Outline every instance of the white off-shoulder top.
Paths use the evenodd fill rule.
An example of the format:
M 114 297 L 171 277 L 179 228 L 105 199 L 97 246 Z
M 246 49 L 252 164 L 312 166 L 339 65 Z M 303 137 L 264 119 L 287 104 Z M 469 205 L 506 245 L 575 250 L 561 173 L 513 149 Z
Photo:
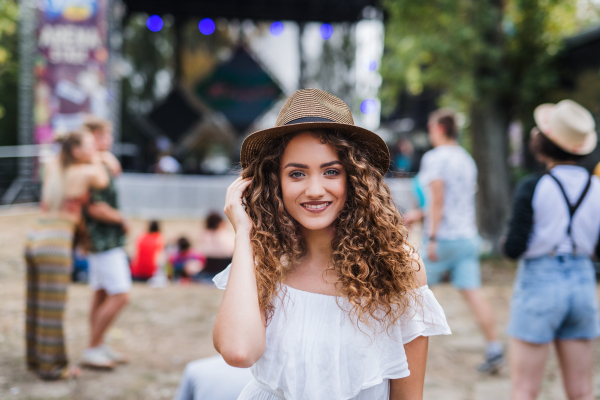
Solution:
M 382 333 L 374 333 L 371 327 L 361 324 L 357 325 L 344 310 L 347 300 L 333 296 L 312 293 L 285 286 L 284 300 L 275 299 L 275 311 L 266 329 L 266 349 L 263 356 L 250 368 L 255 379 L 244 390 L 237 400 L 305 400 L 389 400 L 389 380 L 410 376 L 409 366 L 403 345 L 420 336 L 447 335 L 451 333 L 443 310 L 427 285 L 419 288 L 420 305 L 414 305 L 403 315 L 398 323 Z M 212 279 L 219 289 L 225 289 L 232 265 Z

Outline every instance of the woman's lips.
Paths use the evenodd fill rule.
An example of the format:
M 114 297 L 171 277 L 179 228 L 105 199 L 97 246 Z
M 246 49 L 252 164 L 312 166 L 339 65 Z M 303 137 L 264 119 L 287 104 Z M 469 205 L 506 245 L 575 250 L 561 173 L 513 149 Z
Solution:
M 333 202 L 306 202 L 308 203 L 303 203 L 301 204 L 304 209 L 310 212 L 314 213 L 318 213 L 323 211 L 327 209 L 332 203 Z

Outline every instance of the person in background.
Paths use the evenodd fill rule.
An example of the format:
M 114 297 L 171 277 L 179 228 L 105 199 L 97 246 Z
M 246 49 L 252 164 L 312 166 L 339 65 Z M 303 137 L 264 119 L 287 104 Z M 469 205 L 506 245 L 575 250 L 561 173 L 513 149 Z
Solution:
M 187 364 L 178 388 L 175 400 L 202 400 L 206 399 L 215 400 L 236 400 L 246 385 L 253 379 L 252 374 L 249 368 L 238 368 L 230 366 L 226 363 L 221 355 L 205 358 L 193 361 Z
M 218 212 L 212 212 L 206 217 L 205 224 L 205 229 L 202 233 L 200 241 L 200 252 L 206 256 L 206 264 L 201 274 L 202 278 L 207 278 L 211 279 L 217 274 L 224 270 L 231 262 L 234 250 L 235 236 L 233 232 Z
M 180 173 L 182 169 L 181 165 L 173 156 L 168 153 L 162 153 L 159 157 L 156 168 L 156 173 L 169 174 L 176 174 Z
M 395 147 L 395 153 L 393 159 L 396 168 L 399 173 L 404 174 L 408 173 L 413 172 L 413 165 L 414 147 L 409 139 L 405 137 L 401 137 L 398 141 Z
M 177 252 L 170 257 L 169 261 L 173 269 L 173 274 L 172 278 L 177 281 L 187 282 L 192 281 L 198 278 L 198 274 L 202 271 L 206 263 L 206 257 L 202 254 L 194 251 L 188 239 L 184 237 L 180 237 L 177 241 Z
M 546 173 L 524 178 L 516 189 L 508 233 L 504 245 L 504 251 L 507 256 L 520 261 L 514 286 L 509 324 L 512 395 L 512 400 L 534 400 L 539 392 L 551 342 L 555 347 L 568 399 L 594 400 L 593 371 L 593 339 L 600 337 L 600 324 L 596 285 L 591 257 L 594 253 L 600 258 L 600 179 L 589 174 L 585 168 L 577 166 L 577 162 L 596 148 L 597 138 L 593 117 L 585 108 L 570 100 L 564 100 L 556 104 L 542 104 L 535 109 L 534 118 L 537 125 L 532 131 L 529 149 L 546 168 Z
M 110 152 L 113 143 L 112 126 L 109 121 L 89 117 L 85 125 L 93 134 L 104 165 L 111 178 L 108 186 L 104 189 L 91 191 L 89 204 L 84 208 L 87 230 L 90 241 L 89 268 L 89 282 L 94 291 L 90 313 L 90 341 L 80 360 L 83 366 L 111 369 L 118 363 L 123 363 L 127 361 L 126 357 L 104 343 L 104 335 L 119 313 L 129 301 L 129 292 L 131 288 L 131 275 L 127 254 L 123 248 L 127 229 L 126 221 L 118 209 L 117 193 L 113 178 L 121 173 L 120 163 Z
M 86 131 L 78 131 L 66 135 L 63 139 L 60 155 L 57 159 L 50 161 L 46 167 L 43 181 L 41 205 L 42 213 L 28 238 L 25 251 L 27 271 L 26 336 L 27 367 L 43 379 L 65 379 L 79 376 L 80 372 L 77 368 L 70 368 L 65 348 L 63 326 L 63 320 L 69 282 L 73 263 L 72 252 L 76 228 L 81 219 L 82 206 L 88 201 L 90 189 L 100 190 L 108 185 L 109 179 L 97 156 L 93 135 Z
M 160 232 L 159 223 L 156 221 L 151 221 L 149 225 L 148 231 L 140 236 L 137 242 L 137 249 L 136 256 L 131 266 L 132 276 L 133 280 L 145 282 L 155 274 L 158 266 L 158 257 L 163 249 L 163 239 Z
M 449 272 L 452 284 L 460 291 L 472 311 L 487 342 L 484 362 L 478 368 L 479 372 L 495 373 L 503 362 L 503 347 L 498 338 L 493 311 L 489 303 L 480 290 L 481 284 L 479 255 L 480 239 L 476 226 L 475 203 L 475 196 L 477 181 L 477 168 L 470 154 L 457 143 L 458 133 L 454 111 L 449 109 L 440 109 L 431 113 L 428 124 L 430 141 L 434 148 L 424 155 L 418 177 L 420 185 L 425 191 L 425 210 L 405 215 L 405 221 L 408 225 L 424 214 L 423 242 L 425 251 L 423 257 L 426 268 L 428 285 L 434 285 L 440 282 L 445 274 Z

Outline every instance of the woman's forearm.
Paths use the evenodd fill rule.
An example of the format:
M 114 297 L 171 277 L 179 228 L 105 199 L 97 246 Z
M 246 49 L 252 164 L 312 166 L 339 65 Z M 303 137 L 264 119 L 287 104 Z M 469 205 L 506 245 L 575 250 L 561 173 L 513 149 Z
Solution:
M 404 345 L 410 372 L 410 376 L 403 378 L 390 380 L 390 400 L 422 400 L 428 350 L 428 337 L 421 336 Z
M 427 233 L 434 238 L 436 234 L 443 218 L 444 192 L 444 184 L 442 180 L 434 180 L 430 185 L 431 197 L 432 197 L 431 202 L 430 214 L 431 220 L 430 227 L 431 231 Z
M 223 357 L 228 364 L 237 367 L 249 367 L 262 357 L 266 346 L 265 331 L 265 320 L 264 315 L 259 306 L 253 256 L 250 239 L 246 232 L 236 234 L 235 247 L 229 279 L 221 307 L 218 313 L 213 332 L 213 339 L 215 347 Z

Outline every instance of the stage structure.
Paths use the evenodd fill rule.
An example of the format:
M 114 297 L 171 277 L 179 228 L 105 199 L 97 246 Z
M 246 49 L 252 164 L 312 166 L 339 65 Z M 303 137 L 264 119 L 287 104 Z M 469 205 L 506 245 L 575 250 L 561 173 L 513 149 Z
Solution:
M 120 30 L 124 7 L 118 0 L 20 0 L 20 38 L 19 145 L 51 145 L 57 136 L 80 127 L 87 113 L 114 121 L 116 142 L 119 136 L 120 95 L 116 72 L 122 40 Z M 27 157 L 19 157 L 19 174 L 2 197 L 2 203 L 9 204 L 22 197 L 25 201 L 35 197 L 38 163 L 37 153 Z
M 196 16 L 215 18 L 265 20 L 290 20 L 302 24 L 309 21 L 336 22 L 357 22 L 365 17 L 365 8 L 373 10 L 378 0 L 206 0 L 202 1 L 186 0 L 171 1 L 163 0 L 20 0 L 20 74 L 19 105 L 19 145 L 43 145 L 52 142 L 56 135 L 77 127 L 88 112 L 111 119 L 115 129 L 115 142 L 119 143 L 121 110 L 120 77 L 122 33 L 122 19 L 129 14 L 140 12 L 160 15 L 171 14 L 178 20 Z M 19 158 L 18 176 L 3 194 L 0 202 L 4 204 L 27 201 L 36 201 L 39 190 L 39 146 L 33 155 Z

